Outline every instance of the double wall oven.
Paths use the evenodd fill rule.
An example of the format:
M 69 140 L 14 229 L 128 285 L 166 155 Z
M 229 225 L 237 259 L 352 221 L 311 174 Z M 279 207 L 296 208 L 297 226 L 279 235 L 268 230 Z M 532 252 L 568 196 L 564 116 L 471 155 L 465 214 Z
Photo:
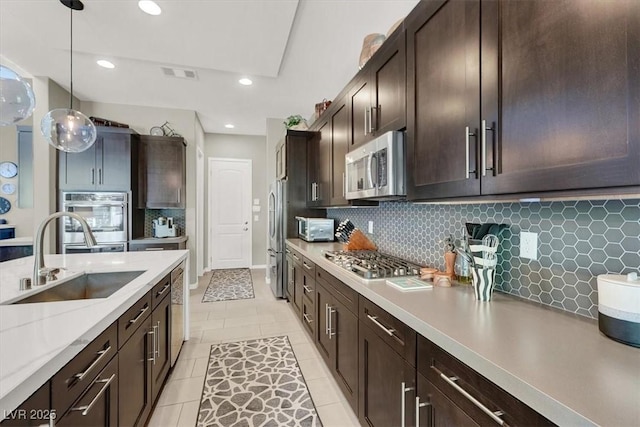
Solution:
M 75 213 L 85 218 L 98 242 L 98 247 L 88 248 L 85 244 L 82 229 L 78 222 L 68 217 L 61 217 L 60 230 L 61 248 L 63 253 L 115 252 L 122 252 L 127 250 L 128 232 L 128 193 L 124 192 L 62 192 L 61 205 L 62 210 Z

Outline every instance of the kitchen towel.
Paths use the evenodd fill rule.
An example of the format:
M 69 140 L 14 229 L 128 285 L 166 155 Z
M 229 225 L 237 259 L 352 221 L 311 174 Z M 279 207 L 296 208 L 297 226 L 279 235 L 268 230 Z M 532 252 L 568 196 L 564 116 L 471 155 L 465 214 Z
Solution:
M 205 291 L 202 302 L 212 302 L 233 300 L 246 299 L 251 299 L 255 297 L 250 270 L 245 268 L 240 269 L 227 269 L 213 270 L 211 278 L 207 288 Z
M 197 427 L 266 426 L 292 426 L 321 427 L 322 425 L 295 357 L 287 336 L 279 336 L 229 343 L 212 345 L 200 404 Z

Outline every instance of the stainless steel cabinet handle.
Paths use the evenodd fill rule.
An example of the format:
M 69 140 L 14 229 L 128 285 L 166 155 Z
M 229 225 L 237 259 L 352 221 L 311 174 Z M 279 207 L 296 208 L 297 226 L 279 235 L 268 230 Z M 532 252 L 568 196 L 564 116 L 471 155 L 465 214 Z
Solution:
M 368 127 L 367 128 L 368 112 L 368 108 L 365 108 L 364 115 L 364 134 L 366 137 L 367 133 Z
M 470 136 L 476 136 L 476 133 L 471 133 L 469 128 L 468 125 L 465 129 L 465 160 L 466 168 L 465 166 L 466 175 L 466 179 L 469 179 L 471 173 L 476 173 L 476 170 L 471 171 L 470 168 Z
M 155 325 L 146 333 L 152 337 L 152 346 L 151 353 L 152 357 L 147 359 L 147 361 L 152 362 L 155 366 L 156 360 L 156 354 L 155 350 L 156 346 L 156 336 L 155 329 L 156 331 L 156 327 Z
M 486 147 L 487 143 L 486 138 L 486 131 L 490 131 L 495 132 L 495 127 L 486 127 L 486 120 L 482 120 L 481 126 L 482 126 L 481 134 L 482 166 L 482 176 L 486 176 L 486 170 L 494 170 L 494 167 L 488 168 L 486 164 L 487 160 L 487 151 Z
M 312 293 L 314 291 L 311 288 L 305 285 L 303 285 L 304 290 L 308 293 Z
M 94 185 L 95 183 L 95 168 L 92 168 L 91 171 L 91 184 Z
M 133 324 L 137 322 L 141 317 L 148 309 L 149 308 L 148 305 L 145 305 L 143 309 L 141 309 L 138 315 L 133 319 L 129 320 L 129 324 Z
M 369 133 L 372 133 L 377 130 L 378 114 L 379 105 L 375 107 L 371 107 L 369 115 L 370 116 L 369 121 Z M 373 118 L 375 117 L 376 121 L 376 127 L 373 126 Z M 373 114 L 374 109 L 376 113 L 376 115 L 374 116 Z
M 329 306 L 326 302 L 325 304 L 325 334 L 328 335 L 329 335 Z
M 405 422 L 405 414 L 406 396 L 406 392 L 414 390 L 414 387 L 406 387 L 406 383 L 402 381 L 401 386 L 401 427 L 405 427 L 406 423 Z
M 171 284 L 169 283 L 167 283 L 161 290 L 156 293 L 156 297 L 160 296 L 169 288 Z
M 181 203 L 181 188 L 178 188 L 177 191 L 177 203 Z
M 477 407 L 493 419 L 497 423 L 502 426 L 504 424 L 504 420 L 499 417 L 505 414 L 501 411 L 492 411 L 476 399 L 455 382 L 459 379 L 455 376 L 449 377 L 432 366 L 432 368 L 439 374 L 441 378 L 466 398 L 469 400 Z
M 311 270 L 312 270 L 312 267 L 307 264 L 307 263 L 303 261 L 303 265 L 306 269 Z
M 295 260 L 300 261 L 300 259 L 294 252 L 292 255 Z
M 313 320 L 312 321 L 306 313 L 304 313 L 303 316 L 305 320 L 306 322 L 307 320 L 307 323 L 311 324 Z
M 71 408 L 71 411 L 82 411 L 82 416 L 86 416 L 89 413 L 100 397 L 106 390 L 117 374 L 112 374 L 109 379 L 98 380 L 94 381 L 94 384 L 99 383 L 103 383 L 104 385 L 98 393 L 92 400 L 89 404 L 84 406 Z
M 426 402 L 424 403 L 420 403 L 420 397 L 416 395 L 415 402 L 415 426 L 419 427 L 420 423 L 420 408 L 428 406 L 430 406 L 430 403 Z
M 161 247 L 152 248 L 154 247 L 150 248 L 146 248 L 143 250 L 148 251 L 162 251 L 165 249 Z
M 97 352 L 96 354 L 98 355 L 88 368 L 83 372 L 75 374 L 75 377 L 79 380 L 77 381 L 82 381 L 100 362 L 106 355 L 111 349 L 110 345 L 105 349 Z
M 333 333 L 332 318 L 332 314 L 336 312 L 331 306 L 329 306 L 328 315 L 328 319 L 329 327 L 328 331 L 329 339 L 330 339 L 337 334 L 334 331 Z
M 160 321 L 157 321 L 157 324 L 154 326 L 156 338 L 156 343 L 155 354 L 159 359 L 160 354 L 159 350 L 160 338 L 159 334 L 160 330 Z
M 372 316 L 368 314 L 367 313 L 367 317 L 375 324 L 379 327 L 386 333 L 390 336 L 394 336 L 394 334 L 395 330 L 387 328 L 379 322 L 378 321 L 376 316 Z
M 285 252 L 288 254 L 292 253 L 291 252 L 288 248 L 284 250 L 286 251 Z

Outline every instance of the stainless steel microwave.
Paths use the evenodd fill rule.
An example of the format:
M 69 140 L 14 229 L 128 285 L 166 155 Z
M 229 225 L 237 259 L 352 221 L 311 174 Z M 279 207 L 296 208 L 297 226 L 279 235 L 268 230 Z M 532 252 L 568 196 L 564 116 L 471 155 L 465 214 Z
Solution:
M 392 199 L 406 196 L 406 156 L 404 136 L 403 132 L 392 131 L 386 133 L 357 149 L 346 154 L 345 158 L 346 166 L 346 199 Z
M 334 240 L 334 220 L 327 218 L 313 218 L 295 217 L 298 221 L 298 234 L 300 238 L 308 242 L 329 242 Z

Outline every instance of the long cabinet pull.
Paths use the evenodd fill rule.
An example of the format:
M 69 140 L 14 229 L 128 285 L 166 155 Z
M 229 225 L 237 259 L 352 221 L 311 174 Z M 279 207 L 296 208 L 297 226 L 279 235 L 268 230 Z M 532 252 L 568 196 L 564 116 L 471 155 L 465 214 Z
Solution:
M 416 427 L 420 427 L 420 408 L 426 407 L 432 405 L 428 402 L 420 403 L 420 397 L 416 395 L 415 402 L 415 423 Z
M 375 324 L 379 327 L 386 333 L 390 336 L 394 336 L 394 334 L 395 330 L 393 329 L 387 328 L 378 321 L 376 316 L 372 316 L 368 314 L 367 313 L 367 317 Z
M 328 321 L 329 325 L 328 334 L 330 340 L 333 339 L 331 338 L 337 334 L 334 332 L 333 331 L 332 318 L 332 314 L 336 312 L 331 306 L 328 306 Z
M 295 260 L 300 261 L 300 259 L 294 252 L 292 255 Z
M 135 324 L 149 308 L 148 305 L 145 305 L 143 309 L 141 309 L 139 313 L 134 319 L 130 319 L 129 322 L 129 324 Z
M 304 290 L 308 293 L 312 293 L 314 291 L 311 288 L 306 285 L 303 285 Z
M 153 362 L 154 366 L 156 362 L 156 351 L 155 353 L 156 345 L 156 326 L 154 325 L 146 334 L 151 335 L 152 339 L 152 346 L 151 353 L 152 357 L 148 358 L 147 361 L 149 362 Z
M 160 329 L 160 321 L 157 321 L 157 325 L 153 327 L 157 329 L 155 329 L 156 341 L 155 354 L 159 359 L 160 355 L 159 349 L 160 339 L 160 335 L 159 337 Z
M 372 107 L 370 108 L 369 119 L 369 133 L 374 133 L 372 132 L 377 131 L 378 113 L 379 106 L 375 106 L 377 107 Z M 375 116 L 376 122 L 376 126 L 374 127 L 373 123 L 373 119 Z M 374 117 L 373 113 L 374 109 L 376 113 Z
M 475 170 L 470 170 L 470 136 L 476 136 L 476 133 L 470 131 L 469 125 L 465 129 L 465 162 L 466 168 L 465 166 L 466 176 L 465 174 L 466 179 L 470 179 L 470 174 L 472 173 L 476 174 L 478 172 Z
M 325 304 L 325 334 L 328 335 L 329 335 L 329 306 L 326 302 Z
M 98 351 L 96 354 L 98 355 L 87 369 L 83 372 L 75 374 L 75 377 L 79 380 L 77 381 L 82 381 L 100 362 L 108 353 L 111 349 L 111 348 L 110 344 L 106 349 Z
M 87 416 L 89 412 L 90 412 L 92 408 L 97 402 L 101 396 L 106 390 L 110 384 L 117 375 L 113 373 L 109 379 L 98 380 L 94 381 L 94 384 L 99 383 L 103 383 L 104 385 L 98 393 L 92 400 L 88 405 L 83 406 L 79 407 L 71 408 L 71 411 L 82 411 L 81 416 Z
M 170 287 L 171 283 L 167 283 L 161 290 L 156 293 L 156 297 L 160 296 Z
M 487 131 L 486 124 L 486 120 L 482 120 L 481 127 L 481 148 L 482 154 L 481 152 L 482 160 L 482 176 L 486 176 L 486 129 Z
M 364 111 L 364 134 L 366 137 L 367 133 L 368 127 L 367 128 L 368 110 L 368 106 Z
M 310 266 L 305 262 L 303 262 L 303 265 L 306 269 L 311 270 L 312 270 L 312 267 Z
M 439 374 L 442 379 L 450 385 L 457 391 L 470 401 L 477 407 L 493 419 L 496 423 L 500 425 L 504 425 L 504 420 L 499 417 L 505 414 L 501 411 L 492 411 L 457 384 L 456 381 L 459 379 L 455 376 L 449 377 L 432 366 L 432 368 Z
M 303 318 L 304 316 L 305 321 L 307 321 L 307 323 L 311 324 L 313 320 L 309 318 L 309 316 L 305 313 L 303 313 Z
M 406 387 L 406 383 L 402 381 L 401 386 L 401 427 L 405 427 L 405 414 L 406 396 L 406 392 L 414 390 L 414 387 Z

